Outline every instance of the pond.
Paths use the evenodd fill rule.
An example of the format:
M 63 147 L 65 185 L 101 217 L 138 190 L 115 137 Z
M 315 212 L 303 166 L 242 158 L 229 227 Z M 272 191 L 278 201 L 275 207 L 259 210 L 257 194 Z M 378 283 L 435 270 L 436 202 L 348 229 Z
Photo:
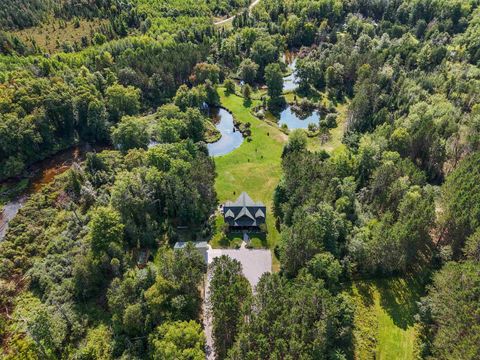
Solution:
M 309 124 L 314 124 L 318 126 L 320 118 L 320 115 L 316 112 L 314 112 L 309 115 L 305 117 L 301 117 L 293 111 L 291 106 L 287 104 L 287 106 L 280 114 L 278 123 L 281 127 L 284 123 L 290 129 L 307 129 Z
M 284 123 L 289 129 L 307 129 L 309 124 L 313 124 L 318 125 L 320 118 L 319 114 L 317 112 L 313 112 L 307 116 L 300 116 L 295 112 L 293 111 L 291 106 L 287 104 L 287 107 L 279 114 L 278 123 L 281 127 Z M 298 81 L 296 73 L 296 65 L 298 53 L 292 50 L 287 50 L 284 54 L 283 58 L 291 72 L 290 76 L 284 77 L 284 85 L 283 89 L 285 92 L 289 92 L 298 88 Z
M 93 147 L 88 144 L 76 146 L 58 153 L 46 159 L 33 164 L 28 171 L 30 175 L 28 187 L 22 193 L 12 200 L 4 205 L 0 213 L 0 242 L 4 237 L 8 227 L 8 223 L 16 216 L 18 212 L 32 194 L 39 192 L 43 187 L 53 181 L 56 176 L 63 173 L 69 169 L 73 163 L 85 160 L 87 152 L 100 151 L 107 147 Z M 16 179 L 5 181 L 1 184 L 13 186 L 21 180 Z
M 235 128 L 233 117 L 228 111 L 222 108 L 210 108 L 210 115 L 216 125 L 217 130 L 219 130 L 221 134 L 221 138 L 217 141 L 213 143 L 207 144 L 209 155 L 215 157 L 225 155 L 237 148 L 242 144 L 244 139 L 243 136 L 239 130 Z
M 291 74 L 285 77 L 284 76 L 284 80 L 283 91 L 291 91 L 295 90 L 298 86 L 297 82 L 296 69 L 297 55 L 295 52 L 287 50 L 284 55 L 284 60 L 291 72 Z

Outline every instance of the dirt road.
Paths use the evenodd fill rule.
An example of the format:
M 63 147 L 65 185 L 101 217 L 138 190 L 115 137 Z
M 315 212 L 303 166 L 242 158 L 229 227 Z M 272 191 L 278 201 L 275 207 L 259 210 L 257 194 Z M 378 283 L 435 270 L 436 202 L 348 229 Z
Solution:
M 214 25 L 221 25 L 231 21 L 235 18 L 236 15 L 235 15 L 226 19 L 215 22 Z M 249 7 L 249 13 L 260 1 L 261 0 L 256 0 L 252 2 Z

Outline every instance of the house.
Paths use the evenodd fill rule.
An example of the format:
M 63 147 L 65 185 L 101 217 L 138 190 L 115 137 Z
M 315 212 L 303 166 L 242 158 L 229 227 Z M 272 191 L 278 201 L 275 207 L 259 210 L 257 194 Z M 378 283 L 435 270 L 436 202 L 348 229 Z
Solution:
M 260 202 L 254 202 L 246 192 L 242 192 L 241 194 L 235 202 L 227 201 L 223 206 L 224 220 L 226 224 L 228 224 L 231 231 L 239 231 L 243 230 L 258 231 L 260 227 L 260 225 L 265 224 L 266 218 L 266 208 L 264 204 Z

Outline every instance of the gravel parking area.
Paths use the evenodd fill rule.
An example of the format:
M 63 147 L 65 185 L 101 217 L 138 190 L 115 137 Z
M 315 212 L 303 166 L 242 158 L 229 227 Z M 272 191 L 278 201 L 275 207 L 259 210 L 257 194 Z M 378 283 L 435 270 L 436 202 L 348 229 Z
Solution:
M 207 258 L 208 264 L 211 264 L 214 258 L 224 255 L 237 260 L 242 264 L 242 269 L 243 273 L 254 289 L 262 275 L 267 272 L 271 272 L 272 266 L 272 255 L 270 250 L 259 250 L 247 249 L 243 245 L 241 249 L 209 249 L 207 252 Z M 207 308 L 209 293 L 209 274 L 205 284 L 204 322 L 207 347 L 207 359 L 214 359 L 212 332 L 212 325 L 211 316 Z
M 272 256 L 270 250 L 257 250 L 243 248 L 239 249 L 210 249 L 208 252 L 208 265 L 212 262 L 214 258 L 224 255 L 226 255 L 233 259 L 238 260 L 242 265 L 243 273 L 250 283 L 253 289 L 254 289 L 262 275 L 266 272 L 271 272 L 272 264 Z

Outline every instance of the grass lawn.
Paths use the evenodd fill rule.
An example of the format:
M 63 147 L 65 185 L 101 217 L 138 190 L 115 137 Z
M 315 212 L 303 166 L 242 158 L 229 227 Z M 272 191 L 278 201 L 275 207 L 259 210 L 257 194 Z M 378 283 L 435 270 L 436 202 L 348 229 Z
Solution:
M 345 130 L 348 105 L 347 103 L 337 104 L 336 108 L 338 113 L 337 123 L 337 127 L 330 130 L 330 139 L 322 144 L 322 143 L 319 137 L 308 137 L 308 149 L 311 151 L 315 151 L 324 150 L 328 152 L 338 151 L 345 148 L 345 145 L 341 143 L 343 136 Z
M 275 227 L 275 223 L 272 212 L 272 202 L 274 190 L 281 177 L 281 154 L 288 137 L 277 128 L 257 118 L 251 114 L 251 109 L 254 105 L 255 101 L 250 104 L 245 104 L 243 98 L 233 94 L 228 96 L 224 95 L 224 88 L 219 89 L 222 106 L 229 110 L 237 121 L 246 123 L 250 121 L 252 134 L 250 143 L 246 139 L 239 148 L 226 155 L 215 158 L 217 177 L 215 186 L 220 202 L 236 199 L 242 191 L 246 191 L 255 201 L 263 201 L 267 207 L 267 228 L 268 232 L 264 244 L 272 250 L 278 242 L 279 234 Z M 218 243 L 212 242 L 216 245 L 221 245 Z M 276 259 L 274 263 L 278 265 Z
M 367 281 L 357 281 L 352 284 L 348 292 L 353 297 L 356 307 L 354 318 L 354 353 L 355 359 L 399 359 L 406 360 L 418 358 L 418 348 L 417 344 L 418 334 L 418 325 L 415 321 L 414 316 L 417 312 L 416 303 L 423 294 L 424 288 L 418 281 L 410 280 L 400 277 Z

